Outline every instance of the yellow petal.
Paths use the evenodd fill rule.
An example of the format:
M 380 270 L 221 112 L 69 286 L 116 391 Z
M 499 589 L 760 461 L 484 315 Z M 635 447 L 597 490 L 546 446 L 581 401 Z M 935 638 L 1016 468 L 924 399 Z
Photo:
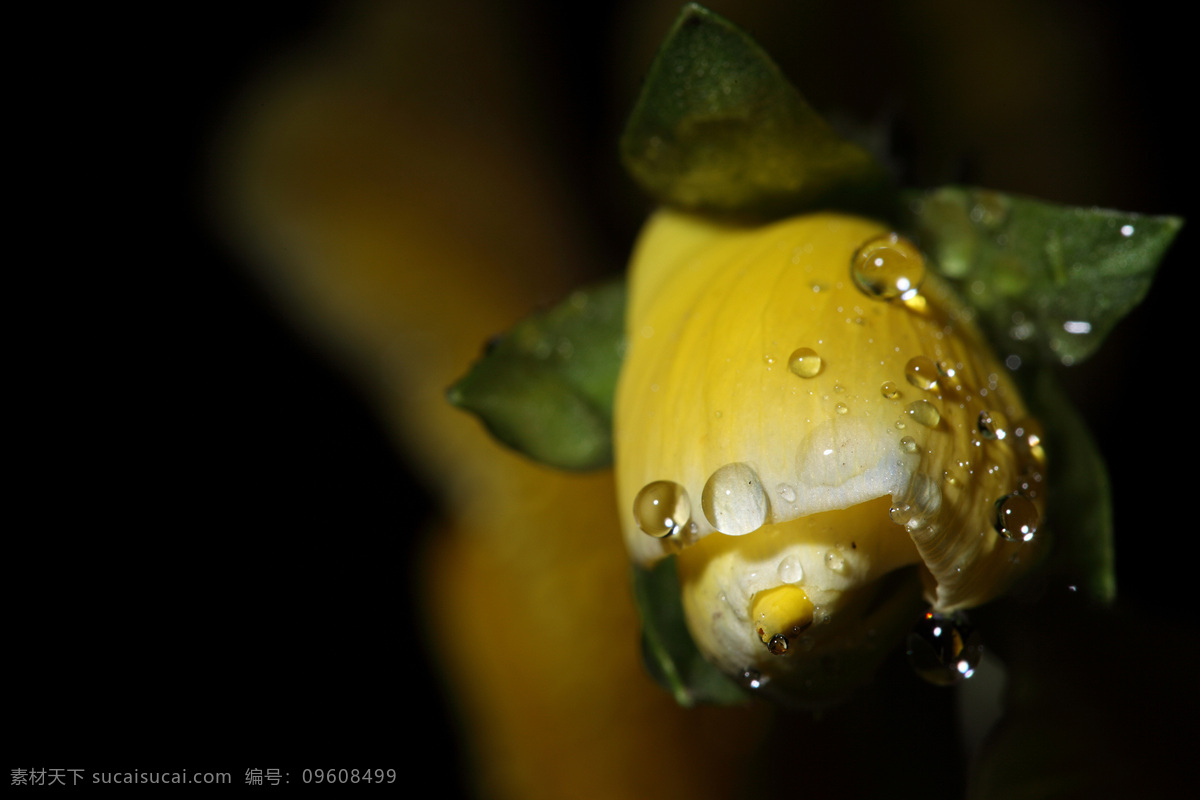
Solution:
M 666 210 L 650 220 L 635 252 L 631 274 L 627 356 L 618 390 L 615 429 L 619 505 L 628 551 L 643 566 L 677 551 L 689 625 L 702 651 L 727 672 L 794 670 L 806 653 L 861 645 L 872 613 L 904 617 L 894 604 L 883 610 L 879 593 L 883 580 L 896 596 L 913 597 L 919 572 L 926 601 L 942 612 L 973 606 L 993 598 L 1035 559 L 1042 537 L 1017 533 L 1010 542 L 996 530 L 997 505 L 1008 496 L 1009 528 L 1036 521 L 1042 510 L 1041 462 L 1014 425 L 1029 417 L 1017 390 L 949 293 L 924 270 L 920 252 L 873 221 L 833 214 L 803 216 L 762 227 L 729 226 Z M 814 609 L 811 627 L 793 631 L 796 641 L 781 660 L 766 648 L 753 612 L 767 592 L 784 585 L 797 586 Z M 673 534 L 648 535 L 633 513 L 660 495 L 671 500 Z M 883 285 L 875 274 L 852 276 L 852 263 L 865 245 L 859 267 L 903 279 Z

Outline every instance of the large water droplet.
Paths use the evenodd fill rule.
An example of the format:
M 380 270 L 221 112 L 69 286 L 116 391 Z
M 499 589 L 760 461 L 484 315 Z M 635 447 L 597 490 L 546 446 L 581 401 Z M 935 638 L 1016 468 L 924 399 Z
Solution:
M 996 531 L 1006 540 L 1027 542 L 1032 540 L 1036 533 L 1039 521 L 1039 515 L 1036 507 L 1031 500 L 1019 494 L 1010 494 L 997 501 L 995 517 L 993 523 Z
M 635 520 L 642 531 L 657 538 L 661 538 L 677 534 L 691 519 L 691 504 L 686 490 L 680 485 L 671 481 L 655 481 L 642 488 L 635 498 L 633 509 Z
M 924 426 L 931 428 L 937 427 L 940 422 L 941 416 L 937 408 L 932 404 L 925 400 L 919 400 L 910 404 L 906 407 L 905 412 L 911 419 Z
M 755 470 L 748 464 L 737 462 L 722 466 L 711 475 L 704 487 L 702 497 L 702 508 L 707 519 L 719 532 L 731 535 L 743 535 L 758 529 L 764 524 L 769 508 L 767 495 Z
M 910 663 L 917 674 L 930 683 L 946 686 L 958 683 L 972 676 L 982 656 L 982 643 L 979 636 L 961 615 L 952 616 L 926 612 L 907 638 L 907 652 Z
M 789 646 L 789 641 L 787 637 L 782 634 L 775 634 L 767 644 L 768 651 L 774 655 L 783 655 L 787 653 Z
M 901 393 L 899 388 L 893 381 L 886 381 L 881 386 L 881 393 L 884 398 L 891 400 L 899 398 Z
M 814 378 L 821 372 L 823 364 L 821 357 L 811 348 L 803 347 L 795 350 L 788 359 L 788 366 L 790 371 L 800 377 L 805 378 Z
M 978 429 L 985 438 L 993 440 L 1004 440 L 1008 434 L 1008 421 L 1000 411 L 982 410 L 978 418 Z
M 779 578 L 782 582 L 789 584 L 800 583 L 803 579 L 803 569 L 799 559 L 793 555 L 784 558 L 780 563 L 777 570 Z
M 936 391 L 938 387 L 938 371 L 937 366 L 933 360 L 925 356 L 917 356 L 910 359 L 905 368 L 906 378 L 911 385 L 926 391 Z
M 896 299 L 908 300 L 916 296 L 925 275 L 925 266 L 923 258 L 915 246 L 894 232 L 870 240 L 860 247 L 851 261 L 851 275 L 859 289 L 870 297 L 887 300 Z

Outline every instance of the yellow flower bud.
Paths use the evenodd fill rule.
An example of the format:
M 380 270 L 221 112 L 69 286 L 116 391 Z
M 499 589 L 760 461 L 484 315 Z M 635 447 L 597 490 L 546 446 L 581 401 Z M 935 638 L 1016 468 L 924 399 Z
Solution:
M 759 227 L 734 226 L 663 210 L 646 225 L 632 261 L 627 322 L 628 348 L 616 399 L 614 440 L 621 517 L 629 553 L 643 567 L 676 553 L 688 626 L 700 650 L 723 671 L 816 697 L 840 693 L 868 676 L 925 604 L 942 613 L 975 606 L 996 597 L 1037 558 L 1045 538 L 1036 531 L 1045 501 L 1041 440 L 1017 390 L 970 322 L 970 313 L 942 286 L 914 245 L 871 220 L 819 213 Z

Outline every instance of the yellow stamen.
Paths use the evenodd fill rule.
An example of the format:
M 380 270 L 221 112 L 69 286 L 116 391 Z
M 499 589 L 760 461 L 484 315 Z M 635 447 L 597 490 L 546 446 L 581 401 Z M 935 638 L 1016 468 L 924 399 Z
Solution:
M 786 652 L 792 640 L 812 624 L 814 615 L 814 606 L 803 589 L 792 585 L 783 585 L 757 593 L 752 602 L 752 617 L 757 635 L 773 654 L 780 655 Z

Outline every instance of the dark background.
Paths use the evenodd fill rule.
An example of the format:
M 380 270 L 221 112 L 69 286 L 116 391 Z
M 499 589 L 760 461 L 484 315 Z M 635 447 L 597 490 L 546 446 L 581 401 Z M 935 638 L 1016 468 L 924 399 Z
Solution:
M 284 48 L 314 35 L 338 13 L 336 2 L 241 5 L 219 2 L 124 16 L 63 13 L 20 21 L 12 30 L 30 49 L 14 72 L 15 191 L 11 299 L 15 356 L 10 539 L 7 566 L 10 751 L 5 766 L 105 769 L 214 769 L 336 767 L 422 769 L 457 792 L 461 762 L 433 668 L 423 654 L 409 576 L 423 518 L 433 510 L 419 469 L 395 453 L 358 392 L 272 304 L 207 222 L 198 197 L 210 142 L 239 86 Z M 789 52 L 786 3 L 756 3 L 784 22 L 754 31 L 817 106 L 876 123 L 881 108 L 912 183 L 972 182 L 1064 202 L 1197 217 L 1189 106 L 1194 43 L 1161 3 L 1051 3 L 1086 21 L 1074 42 L 1110 68 L 1088 89 L 1119 112 L 1082 125 L 1075 147 L 1092 172 L 1031 160 L 1020 170 L 985 135 L 954 146 L 930 120 L 955 111 L 928 109 L 920 85 L 948 53 L 904 53 L 905 31 L 895 12 L 872 14 L 873 4 L 848 4 L 829 21 L 857 26 L 861 47 L 811 41 Z M 1194 224 L 1178 240 L 1150 297 L 1091 362 L 1067 372 L 1067 380 L 1101 443 L 1114 485 L 1120 598 L 1131 619 L 1150 619 L 1193 649 L 1197 630 L 1191 609 L 1194 398 Z M 625 4 L 603 5 L 585 19 L 563 5 L 513 3 L 532 94 L 543 99 L 552 157 L 566 181 L 583 187 L 607 263 L 619 268 L 646 207 L 620 175 L 612 139 L 635 86 L 615 88 Z M 1179 643 L 1166 640 L 1144 658 L 1168 657 Z M 1021 65 L 994 63 L 1001 77 Z M 1062 647 L 1073 647 L 1067 620 Z M 418 745 L 400 744 L 414 730 Z

